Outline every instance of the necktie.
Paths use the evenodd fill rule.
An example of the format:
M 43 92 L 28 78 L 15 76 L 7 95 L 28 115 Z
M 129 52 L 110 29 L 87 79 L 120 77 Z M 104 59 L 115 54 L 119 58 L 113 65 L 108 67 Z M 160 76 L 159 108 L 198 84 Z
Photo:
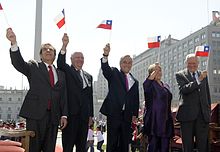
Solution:
M 52 70 L 52 66 L 50 65 L 48 66 L 49 70 L 48 73 L 49 71 L 49 75 L 50 83 L 51 87 L 54 87 L 54 75 Z M 49 98 L 48 102 L 48 106 L 47 109 L 50 110 L 51 110 L 51 101 Z
M 76 70 L 78 78 L 79 78 L 81 86 L 83 87 L 83 81 L 82 77 L 80 73 L 80 70 Z
M 197 73 L 193 72 L 192 75 L 194 80 L 196 80 L 195 74 Z
M 49 75 L 51 87 L 54 87 L 54 75 L 52 70 L 52 66 L 50 65 L 48 66 L 49 70 Z
M 128 76 L 125 74 L 125 80 L 126 90 L 129 91 Z

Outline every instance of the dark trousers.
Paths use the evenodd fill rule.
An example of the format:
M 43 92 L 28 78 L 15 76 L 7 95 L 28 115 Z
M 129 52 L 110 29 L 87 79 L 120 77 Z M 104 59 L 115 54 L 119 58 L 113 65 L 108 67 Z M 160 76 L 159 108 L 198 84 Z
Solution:
M 97 148 L 100 152 L 104 152 L 104 149 L 103 151 L 102 146 L 104 142 L 104 140 L 100 141 L 97 143 Z
M 76 152 L 86 152 L 87 139 L 88 129 L 88 121 L 81 119 L 79 115 L 69 115 L 67 121 L 68 119 L 68 124 L 66 128 L 62 130 L 62 138 L 63 152 L 73 152 L 73 148 L 75 144 L 76 147 Z
M 112 117 L 108 116 L 107 119 L 107 152 L 128 152 L 130 139 L 130 133 L 131 123 L 128 122 L 123 119 L 123 116 L 119 117 Z
M 149 144 L 148 145 L 148 150 L 146 151 L 151 152 L 169 152 L 169 147 L 170 139 L 167 137 L 161 137 L 153 136 L 149 136 L 148 139 Z
M 30 137 L 30 141 L 29 152 L 54 152 L 55 150 L 56 141 L 57 137 L 58 127 L 57 125 L 53 125 L 51 121 L 51 113 L 49 110 L 44 117 L 40 120 L 26 119 L 26 126 L 27 130 L 30 130 L 35 132 L 35 137 L 31 138 Z
M 94 140 L 88 140 L 87 143 L 87 147 L 86 148 L 87 152 L 88 152 L 89 147 L 90 148 L 90 152 L 94 152 Z
M 199 152 L 208 152 L 209 146 L 208 135 L 209 127 L 209 123 L 205 122 L 201 113 L 200 113 L 197 118 L 196 120 L 192 121 L 184 122 L 180 122 L 181 129 L 181 133 L 183 144 L 183 151 L 186 152 L 192 152 L 194 147 L 194 138 L 195 140 L 196 146 Z

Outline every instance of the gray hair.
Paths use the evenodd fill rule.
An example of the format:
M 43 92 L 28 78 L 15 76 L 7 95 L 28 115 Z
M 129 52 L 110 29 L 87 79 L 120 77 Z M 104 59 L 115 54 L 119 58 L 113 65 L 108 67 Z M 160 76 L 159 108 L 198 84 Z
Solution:
M 124 59 L 128 57 L 129 58 L 133 61 L 130 55 L 124 55 L 126 56 L 122 56 L 120 59 L 120 63 L 119 61 L 120 65 L 122 63 Z
M 185 59 L 184 63 L 187 63 L 188 59 L 193 58 L 197 58 L 198 63 L 199 61 L 199 57 L 194 54 L 196 53 L 190 53 L 192 54 L 188 54 Z

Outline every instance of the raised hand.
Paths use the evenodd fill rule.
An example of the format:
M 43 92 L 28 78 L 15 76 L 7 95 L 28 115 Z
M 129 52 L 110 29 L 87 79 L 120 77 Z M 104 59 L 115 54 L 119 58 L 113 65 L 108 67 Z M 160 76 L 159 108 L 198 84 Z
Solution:
M 157 74 L 157 71 L 153 71 L 148 78 L 150 80 L 154 80 Z
M 104 56 L 108 56 L 110 51 L 110 44 L 108 42 L 105 47 L 106 48 L 103 48 L 104 53 L 103 54 Z
M 7 39 L 11 42 L 11 45 L 13 45 L 17 43 L 16 38 L 16 36 L 12 29 L 13 28 L 8 28 L 6 31 L 6 35 Z
M 69 38 L 67 34 L 68 33 L 64 33 L 62 40 L 63 44 L 61 50 L 66 51 L 66 48 L 69 42 Z
M 205 78 L 206 78 L 208 73 L 207 73 L 206 69 L 205 71 L 202 71 L 200 76 L 199 77 L 199 81 L 201 81 Z

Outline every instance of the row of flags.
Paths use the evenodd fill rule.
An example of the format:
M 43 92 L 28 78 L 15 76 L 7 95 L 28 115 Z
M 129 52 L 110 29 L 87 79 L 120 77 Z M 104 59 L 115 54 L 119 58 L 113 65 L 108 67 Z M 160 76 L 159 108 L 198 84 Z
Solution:
M 208 57 L 210 49 L 211 48 L 207 45 L 203 45 L 205 46 L 196 46 L 195 51 L 195 55 L 197 56 L 204 57 Z M 149 37 L 148 40 L 148 48 L 159 48 L 160 46 L 161 36 L 156 36 L 154 37 Z
M 161 36 L 155 36 L 153 37 L 149 37 L 147 38 L 148 44 L 148 48 L 160 48 Z M 204 46 L 197 46 L 195 50 L 195 52 L 196 56 L 207 57 L 208 57 L 209 52 L 210 48 L 210 47 L 206 45 Z M 55 18 L 54 20 L 56 24 L 59 29 L 63 27 L 65 24 L 65 15 L 64 8 Z M 112 20 L 104 20 L 96 27 L 99 28 L 110 30 L 112 29 Z M 0 10 L 3 10 L 1 3 L 0 4 Z M 216 12 L 214 13 L 218 13 L 220 12 Z
M 63 27 L 65 24 L 65 13 L 63 8 L 62 12 L 57 15 L 54 20 L 59 29 Z M 96 27 L 99 28 L 111 30 L 112 28 L 112 20 L 104 20 Z

